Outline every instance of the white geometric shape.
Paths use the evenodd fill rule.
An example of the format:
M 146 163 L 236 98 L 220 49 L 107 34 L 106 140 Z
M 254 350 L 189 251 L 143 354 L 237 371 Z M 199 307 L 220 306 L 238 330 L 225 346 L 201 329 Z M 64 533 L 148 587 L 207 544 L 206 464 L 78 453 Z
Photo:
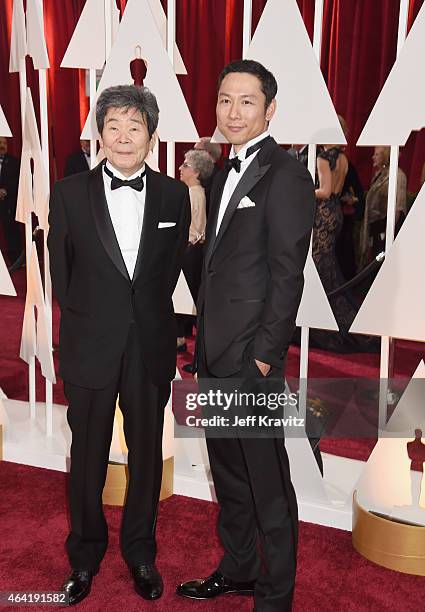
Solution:
M 6 428 L 8 424 L 9 426 L 9 418 L 3 404 L 3 393 L 0 388 L 0 425 L 6 426 L 4 427 Z
M 415 437 L 414 429 L 422 429 L 425 434 L 425 412 L 423 406 L 423 391 L 425 383 L 425 365 L 422 359 L 411 380 L 406 388 L 385 428 L 394 437 L 380 437 L 367 462 L 363 473 L 356 486 L 359 501 L 366 508 L 396 517 L 409 520 L 409 512 L 413 523 L 418 517 L 417 509 L 412 505 L 410 473 L 410 467 L 411 461 L 408 456 L 406 444 Z M 423 486 L 422 498 L 424 504 L 425 491 Z M 425 521 L 425 512 L 422 517 Z M 419 384 L 418 380 L 424 381 Z
M 160 0 L 148 0 L 153 16 L 165 48 L 167 47 L 167 20 L 166 15 Z M 173 64 L 176 74 L 182 74 L 186 75 L 187 71 L 176 43 L 174 41 L 173 56 Z
M 418 64 L 425 55 L 425 4 L 423 4 L 386 81 L 375 104 L 357 143 L 359 145 L 404 145 L 412 131 L 422 129 L 425 125 L 425 79 L 420 77 L 417 72 Z
M 274 74 L 279 85 L 277 96 L 277 108 L 271 124 L 271 132 L 279 143 L 323 144 L 327 143 L 346 144 L 344 135 L 305 27 L 296 0 L 269 0 L 264 9 L 248 50 L 247 59 L 254 59 L 262 63 Z
M 8 124 L 7 120 L 1 107 L 0 105 L 0 136 L 11 137 L 12 133 Z
M 387 424 L 385 430 L 389 432 L 395 432 L 399 434 L 405 434 L 408 436 L 413 433 L 414 429 L 423 429 L 425 434 L 425 416 L 423 391 L 425 384 L 425 364 L 422 358 L 416 369 L 397 406 Z M 417 384 L 413 381 L 420 379 L 424 384 Z
M 61 63 L 61 67 L 73 68 L 102 69 L 106 61 L 105 52 L 105 7 L 104 0 L 87 0 L 85 4 Z
M 87 118 L 81 137 L 83 139 L 90 139 L 99 138 L 95 120 L 94 106 L 99 95 L 107 87 L 119 84 L 133 84 L 133 79 L 130 72 L 130 63 L 135 57 L 135 47 L 140 45 L 142 57 L 147 61 L 148 68 L 144 84 L 151 89 L 157 98 L 160 109 L 158 135 L 162 141 L 171 141 L 188 142 L 197 141 L 199 137 L 174 71 L 164 47 L 147 0 L 129 0 L 124 13 L 115 43 L 108 59 L 96 94 L 96 98 Z
M 196 308 L 185 277 L 183 271 L 181 271 L 178 280 L 177 284 L 172 297 L 173 301 L 174 311 L 179 314 L 196 315 Z
M 30 88 L 27 88 L 27 96 L 25 106 L 25 117 L 20 171 L 16 215 L 16 220 L 23 223 L 27 222 L 29 214 L 33 212 L 37 215 L 40 227 L 45 230 L 48 230 L 48 210 L 49 188 L 47 173 L 42 154 L 40 142 Z M 31 172 L 31 157 L 34 161 L 34 173 Z
M 35 69 L 46 69 L 50 67 L 45 38 L 43 12 L 43 0 L 27 0 L 26 22 L 27 24 L 27 52 L 32 58 Z
M 423 263 L 425 259 L 425 243 L 422 230 L 425 226 L 425 185 L 424 183 L 393 244 L 387 254 L 384 262 L 363 302 L 351 327 L 350 332 L 394 337 L 425 342 L 425 319 L 424 315 L 425 295 L 425 283 L 421 280 Z
M 36 245 L 32 243 L 30 258 L 30 265 L 26 298 L 20 352 L 20 358 L 29 363 L 31 357 L 36 356 L 40 363 L 43 376 L 53 383 L 57 383 L 56 382 L 52 353 L 49 340 L 48 329 L 48 320 L 41 277 L 38 260 Z M 37 321 L 35 321 L 35 315 L 34 308 L 37 308 Z
M 223 143 L 224 144 L 228 143 L 228 141 L 219 129 L 217 126 L 216 128 L 211 139 L 211 142 Z
M 15 296 L 17 295 L 15 288 L 14 288 L 12 280 L 9 273 L 1 251 L 0 252 L 0 295 Z
M 157 172 L 161 172 L 160 171 L 158 164 L 158 160 L 156 156 L 154 155 L 153 151 L 150 151 L 145 159 L 145 163 L 153 170 Z
M 336 320 L 330 305 L 314 262 L 309 252 L 304 269 L 304 288 L 296 319 L 296 325 L 302 327 L 309 327 L 337 331 L 339 330 Z
M 20 60 L 26 57 L 27 49 L 26 33 L 25 20 L 25 16 L 23 4 L 23 0 L 14 0 L 13 4 L 12 23 L 11 46 L 10 51 L 9 72 L 11 73 L 20 71 Z
M 0 399 L 7 399 L 7 397 L 5 393 L 4 392 L 0 386 Z

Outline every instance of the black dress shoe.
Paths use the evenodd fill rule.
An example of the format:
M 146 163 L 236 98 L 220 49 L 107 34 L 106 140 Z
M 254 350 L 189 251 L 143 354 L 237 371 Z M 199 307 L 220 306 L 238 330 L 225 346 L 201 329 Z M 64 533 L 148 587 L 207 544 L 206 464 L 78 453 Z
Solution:
M 131 568 L 131 572 L 134 580 L 135 591 L 142 597 L 147 600 L 152 600 L 159 599 L 163 592 L 163 582 L 161 576 L 155 566 L 156 565 L 139 565 Z
M 237 582 L 227 578 L 217 571 L 204 580 L 195 580 L 186 582 L 179 585 L 176 592 L 182 596 L 194 599 L 209 599 L 221 595 L 229 594 L 246 595 L 254 595 L 255 581 L 245 582 Z
M 92 580 L 95 573 L 87 570 L 83 570 L 73 569 L 71 574 L 63 584 L 61 590 L 61 591 L 65 593 L 67 597 L 68 605 L 75 605 L 89 595 L 91 588 Z

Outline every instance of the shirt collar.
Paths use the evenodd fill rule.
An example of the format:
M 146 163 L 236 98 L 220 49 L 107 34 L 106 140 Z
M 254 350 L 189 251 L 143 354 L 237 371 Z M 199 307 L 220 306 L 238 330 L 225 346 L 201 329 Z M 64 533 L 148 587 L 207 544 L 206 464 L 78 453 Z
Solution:
M 145 164 L 143 164 L 141 168 L 136 172 L 132 175 L 128 177 L 125 176 L 118 170 L 108 161 L 107 160 L 105 165 L 106 165 L 109 170 L 114 174 L 114 176 L 122 180 L 131 180 L 141 175 L 145 170 Z M 110 177 L 107 178 L 111 181 Z
M 237 154 L 235 153 L 233 145 L 229 157 L 230 158 L 237 157 L 243 162 L 246 158 L 246 153 L 249 148 L 258 142 L 269 136 L 269 131 L 267 130 L 249 141 L 241 148 Z

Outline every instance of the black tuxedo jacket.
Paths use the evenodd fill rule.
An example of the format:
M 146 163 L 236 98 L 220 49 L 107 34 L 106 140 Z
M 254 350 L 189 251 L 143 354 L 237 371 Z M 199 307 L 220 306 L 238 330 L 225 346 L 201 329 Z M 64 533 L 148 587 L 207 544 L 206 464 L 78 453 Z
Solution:
M 14 219 L 16 214 L 16 209 L 18 189 L 19 181 L 20 163 L 18 159 L 10 155 L 6 154 L 4 157 L 0 173 L 0 188 L 4 188 L 7 192 L 7 196 L 4 200 L 0 200 L 0 216 Z
M 70 176 L 70 175 L 86 171 L 90 169 L 88 164 L 87 159 L 82 150 L 80 150 L 69 155 L 66 162 L 65 171 L 65 176 Z
M 149 374 L 155 384 L 165 384 L 174 378 L 176 363 L 176 327 L 172 298 L 187 243 L 190 220 L 190 203 L 187 187 L 181 183 L 146 167 L 146 197 L 142 232 L 134 275 L 130 280 L 114 231 L 105 196 L 101 164 L 91 171 L 71 176 L 56 183 L 51 196 L 48 241 L 52 281 L 61 310 L 60 339 L 60 374 L 64 380 L 83 387 L 97 389 L 105 387 L 117 372 L 131 323 L 136 322 L 144 361 Z M 176 223 L 172 227 L 158 228 L 160 222 Z
M 212 187 L 210 215 L 207 224 L 203 276 L 197 305 L 199 316 L 198 327 L 203 333 L 204 348 L 208 369 L 214 376 L 225 377 L 238 372 L 242 366 L 244 353 L 249 347 L 254 358 L 283 369 L 286 352 L 294 330 L 296 316 L 303 289 L 303 271 L 308 250 L 315 212 L 314 186 L 307 169 L 269 138 L 243 175 L 232 196 L 216 237 L 217 217 L 222 193 L 227 174 L 225 170 L 217 175 Z M 243 197 L 248 196 L 255 206 L 237 208 Z

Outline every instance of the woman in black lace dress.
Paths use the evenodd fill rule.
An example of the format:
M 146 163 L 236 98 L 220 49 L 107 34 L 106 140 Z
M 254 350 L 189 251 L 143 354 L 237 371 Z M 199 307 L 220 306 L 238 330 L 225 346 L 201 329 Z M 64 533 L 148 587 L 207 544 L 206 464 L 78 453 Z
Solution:
M 326 145 L 318 155 L 317 161 L 318 185 L 316 192 L 317 206 L 313 232 L 312 255 L 326 293 L 328 294 L 342 285 L 345 281 L 339 268 L 336 257 L 335 250 L 337 238 L 341 230 L 343 219 L 341 200 L 341 194 L 348 168 L 348 161 L 345 155 L 338 147 Z M 349 334 L 348 331 L 358 310 L 358 306 L 348 292 L 329 299 L 340 332 L 331 332 L 314 329 L 310 329 L 310 345 L 337 352 L 344 352 L 375 351 L 377 347 L 377 341 L 371 337 Z

